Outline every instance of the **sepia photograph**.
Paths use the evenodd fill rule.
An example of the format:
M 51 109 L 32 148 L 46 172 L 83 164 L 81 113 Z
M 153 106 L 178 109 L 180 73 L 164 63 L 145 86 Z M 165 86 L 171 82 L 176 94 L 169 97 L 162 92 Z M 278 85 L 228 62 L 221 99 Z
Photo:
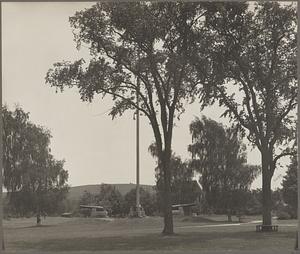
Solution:
M 171 253 L 234 254 L 300 254 L 300 195 L 299 134 L 300 90 L 297 77 L 300 73 L 297 63 L 298 11 L 297 1 L 105 1 L 95 2 L 0 2 L 1 32 L 1 69 L 0 73 L 2 97 L 0 133 L 2 139 L 0 150 L 0 253 L 65 254 Z

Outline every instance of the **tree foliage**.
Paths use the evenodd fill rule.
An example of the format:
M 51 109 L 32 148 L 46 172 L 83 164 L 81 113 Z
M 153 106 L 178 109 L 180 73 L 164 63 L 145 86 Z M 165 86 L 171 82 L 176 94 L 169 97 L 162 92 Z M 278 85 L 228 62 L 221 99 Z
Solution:
M 95 195 L 90 192 L 86 190 L 85 190 L 81 196 L 80 195 L 79 204 L 82 205 L 96 205 L 96 199 Z
M 149 216 L 153 216 L 157 211 L 158 210 L 157 203 L 156 195 L 149 192 L 142 188 L 140 188 L 140 203 L 144 210 L 146 215 Z M 124 212 L 127 214 L 129 214 L 130 208 L 136 206 L 136 189 L 132 189 L 132 190 L 125 194 L 124 199 Z
M 194 180 L 194 170 L 190 164 L 188 160 L 183 162 L 181 158 L 174 153 L 173 152 L 171 159 L 170 165 L 171 183 L 171 193 L 172 191 L 171 198 L 172 204 L 178 204 L 191 203 L 195 202 L 200 195 L 201 195 L 201 191 L 197 181 Z M 161 193 L 163 189 L 163 175 L 159 167 L 156 167 L 155 170 L 156 183 L 159 209 L 161 210 L 163 202 L 162 195 Z M 153 157 L 157 157 L 157 151 L 155 143 L 153 143 L 149 146 L 148 150 Z
M 172 196 L 172 200 L 173 204 L 178 204 L 193 203 L 200 197 L 201 191 L 199 186 L 196 180 L 194 180 L 194 171 L 193 169 L 188 161 L 183 162 L 179 156 L 173 155 L 171 162 L 172 177 L 171 184 Z
M 296 218 L 297 216 L 298 196 L 297 192 L 298 188 L 297 179 L 297 171 L 298 165 L 297 161 L 296 156 L 294 156 L 291 163 L 288 168 L 287 172 L 283 179 L 282 184 L 282 194 L 284 202 L 288 205 L 288 209 L 290 214 L 293 218 Z
M 36 213 L 38 222 L 40 222 L 40 214 L 54 213 L 58 211 L 59 206 L 64 198 L 68 190 L 67 182 L 68 176 L 68 172 L 63 169 L 64 161 L 54 159 L 50 152 L 50 140 L 51 136 L 49 131 L 42 127 L 34 124 L 29 121 L 29 114 L 24 112 L 22 108 L 18 107 L 14 111 L 10 111 L 7 107 L 3 107 L 2 111 L 3 123 L 3 154 L 4 176 L 4 186 L 7 190 L 10 203 L 15 213 L 23 216 L 29 213 Z
M 247 164 L 246 147 L 242 142 L 242 135 L 234 128 L 223 128 L 225 126 L 203 116 L 201 120 L 197 117 L 190 125 L 190 130 L 193 142 L 188 148 L 192 155 L 192 165 L 196 171 L 200 173 L 200 177 L 199 181 L 202 187 L 206 201 L 209 207 L 216 211 L 223 212 L 227 212 L 229 216 L 234 212 L 241 212 L 245 208 L 248 192 L 253 181 L 257 176 L 260 171 L 259 167 Z
M 96 197 L 97 203 L 104 207 L 108 210 L 109 214 L 114 216 L 119 215 L 123 215 L 124 213 L 124 208 L 123 210 L 124 203 L 124 199 L 120 192 L 113 185 L 107 184 L 101 184 L 99 193 Z
M 295 115 L 291 114 L 296 106 L 297 87 L 296 82 L 297 78 L 296 69 L 296 10 L 292 7 L 283 7 L 276 3 L 264 3 L 256 5 L 255 10 L 241 8 L 242 4 L 234 4 L 214 5 L 208 8 L 207 25 L 215 32 L 216 42 L 209 48 L 213 53 L 214 73 L 213 77 L 218 85 L 212 87 L 221 105 L 228 107 L 223 115 L 229 115 L 240 126 L 247 130 L 247 138 L 262 151 L 265 145 L 272 150 L 275 145 L 282 145 L 294 139 L 294 125 Z M 279 159 L 280 154 L 274 156 L 274 162 Z M 241 101 L 236 97 L 242 94 Z
M 110 216 L 125 216 L 129 214 L 130 208 L 136 206 L 136 189 L 134 188 L 127 193 L 123 196 L 117 189 L 117 188 L 110 184 L 101 184 L 100 188 L 98 193 L 93 194 L 87 191 L 84 192 L 80 199 L 80 204 L 87 205 L 100 205 L 104 207 L 108 212 Z M 152 216 L 157 210 L 157 206 L 156 195 L 149 192 L 142 188 L 140 188 L 140 201 L 143 208 L 147 216 Z

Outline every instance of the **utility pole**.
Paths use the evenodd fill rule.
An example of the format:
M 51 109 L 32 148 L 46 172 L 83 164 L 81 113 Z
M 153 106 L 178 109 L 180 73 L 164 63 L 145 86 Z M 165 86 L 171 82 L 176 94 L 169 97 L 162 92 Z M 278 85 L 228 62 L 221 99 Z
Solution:
M 139 104 L 139 100 L 140 84 L 140 80 L 138 76 L 137 78 L 137 82 L 136 101 L 137 105 L 136 114 L 136 215 L 137 217 L 141 217 L 140 200 L 140 185 L 139 181 L 140 175 L 139 168 L 140 164 L 139 157 L 139 108 L 138 110 Z

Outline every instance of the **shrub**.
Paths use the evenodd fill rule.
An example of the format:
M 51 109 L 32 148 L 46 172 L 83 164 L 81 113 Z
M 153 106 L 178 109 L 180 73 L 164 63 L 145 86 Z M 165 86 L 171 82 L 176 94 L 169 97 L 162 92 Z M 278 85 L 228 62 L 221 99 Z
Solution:
M 277 216 L 279 220 L 286 220 L 291 219 L 291 218 L 290 214 L 286 211 L 282 210 L 278 210 L 280 211 L 277 211 Z

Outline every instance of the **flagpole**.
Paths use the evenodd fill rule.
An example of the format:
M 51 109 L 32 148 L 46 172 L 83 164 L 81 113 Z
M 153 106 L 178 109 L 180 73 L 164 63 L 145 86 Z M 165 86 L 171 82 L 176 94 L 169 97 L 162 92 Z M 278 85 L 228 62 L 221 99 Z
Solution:
M 140 171 L 140 166 L 139 141 L 139 100 L 140 84 L 140 80 L 138 76 L 137 78 L 137 82 L 136 101 L 137 105 L 136 114 L 136 213 L 137 217 L 140 217 L 141 216 L 140 211 Z

